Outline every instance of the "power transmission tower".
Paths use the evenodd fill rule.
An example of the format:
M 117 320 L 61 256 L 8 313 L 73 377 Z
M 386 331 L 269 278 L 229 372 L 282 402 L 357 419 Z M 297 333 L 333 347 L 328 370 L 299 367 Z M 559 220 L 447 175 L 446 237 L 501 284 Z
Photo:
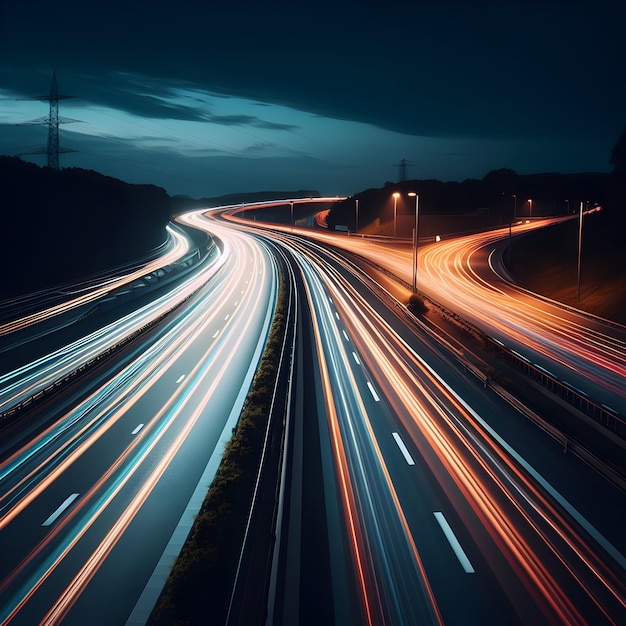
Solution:
M 48 139 L 46 148 L 20 153 L 23 154 L 47 154 L 47 166 L 55 170 L 59 170 L 59 153 L 75 152 L 75 150 L 59 147 L 59 124 L 75 122 L 80 121 L 72 119 L 59 117 L 59 100 L 72 98 L 75 96 L 62 95 L 58 93 L 56 74 L 55 69 L 53 72 L 50 90 L 50 94 L 42 96 L 36 96 L 22 99 L 25 100 L 37 100 L 49 102 L 49 116 L 40 118 L 19 124 L 18 125 L 48 125 Z
M 408 166 L 413 165 L 404 158 L 398 163 L 394 165 L 399 168 L 398 171 L 398 182 L 403 182 L 407 180 L 406 175 L 406 170 Z

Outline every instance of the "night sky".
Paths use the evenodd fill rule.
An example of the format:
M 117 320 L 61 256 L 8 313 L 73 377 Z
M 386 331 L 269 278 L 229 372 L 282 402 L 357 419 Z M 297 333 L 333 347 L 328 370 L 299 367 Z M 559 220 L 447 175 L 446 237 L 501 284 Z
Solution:
M 78 121 L 61 125 L 61 146 L 76 152 L 61 155 L 61 166 L 90 168 L 132 182 L 158 184 L 173 194 L 201 197 L 249 191 L 312 189 L 328 195 L 347 195 L 397 179 L 400 159 L 408 160 L 407 178 L 478 179 L 494 168 L 509 167 L 520 173 L 610 171 L 610 152 L 626 123 L 626 42 L 621 1 L 413 2 L 220 2 L 60 1 L 0 0 L 0 154 L 14 155 L 46 147 L 46 126 L 16 125 L 48 114 L 48 103 L 23 98 L 48 94 L 55 68 L 60 93 L 76 97 L 60 102 L 60 116 Z M 44 165 L 45 154 L 22 157 Z

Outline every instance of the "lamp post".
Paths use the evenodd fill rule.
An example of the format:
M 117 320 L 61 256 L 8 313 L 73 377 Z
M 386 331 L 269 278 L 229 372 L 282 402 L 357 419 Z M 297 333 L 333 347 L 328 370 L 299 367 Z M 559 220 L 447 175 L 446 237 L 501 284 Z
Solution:
M 529 206 L 529 217 L 532 217 L 532 207 L 533 201 L 530 197 L 528 200 Z
M 397 237 L 397 200 L 400 195 L 400 193 L 395 191 L 393 195 L 394 201 L 394 238 Z
M 509 221 L 509 237 L 507 254 L 509 266 L 511 261 L 511 253 L 512 231 L 512 222 L 515 218 L 516 214 L 516 204 L 517 198 L 516 194 L 511 194 L 514 200 L 513 211 L 513 217 Z
M 357 197 L 355 200 L 356 219 L 355 222 L 355 233 L 358 233 L 358 223 L 359 205 L 359 201 Z
M 409 192 L 408 195 L 410 197 L 415 197 L 415 220 L 414 235 L 413 258 L 413 271 L 412 290 L 414 294 L 416 292 L 417 284 L 417 269 L 418 247 L 419 223 L 419 213 L 418 209 L 419 203 L 419 195 L 415 192 Z
M 291 232 L 295 231 L 294 230 L 294 203 L 292 202 L 290 202 L 290 216 Z
M 582 240 L 583 218 L 583 203 L 581 200 L 580 204 L 579 215 L 579 223 L 578 246 L 578 251 L 577 274 L 577 300 L 580 301 L 580 290 L 581 268 L 581 258 Z

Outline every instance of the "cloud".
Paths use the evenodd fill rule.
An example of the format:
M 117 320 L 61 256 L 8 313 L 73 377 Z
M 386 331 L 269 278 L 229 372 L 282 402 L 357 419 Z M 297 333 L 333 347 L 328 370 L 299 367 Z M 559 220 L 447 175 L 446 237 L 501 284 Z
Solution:
M 244 114 L 222 115 L 217 115 L 205 114 L 204 119 L 212 123 L 230 126 L 249 126 L 271 130 L 277 130 L 288 131 L 298 129 L 298 126 L 292 124 L 278 123 L 272 122 L 253 116 Z

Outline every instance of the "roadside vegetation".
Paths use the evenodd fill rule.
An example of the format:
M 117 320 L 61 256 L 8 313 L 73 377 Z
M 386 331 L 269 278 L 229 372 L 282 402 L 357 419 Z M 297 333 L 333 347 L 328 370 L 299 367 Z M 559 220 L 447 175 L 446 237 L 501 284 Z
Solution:
M 416 315 L 422 315 L 428 312 L 428 307 L 423 296 L 419 294 L 413 293 L 409 298 L 408 302 L 407 307 L 412 314 Z
M 225 448 L 221 463 L 185 544 L 169 575 L 165 586 L 148 622 L 149 626 L 182 625 L 205 623 L 224 623 L 226 617 L 262 451 L 267 422 L 270 410 L 274 385 L 278 371 L 281 346 L 286 327 L 287 299 L 284 277 L 281 276 L 276 310 L 265 349 L 245 402 L 240 418 L 231 439 Z

